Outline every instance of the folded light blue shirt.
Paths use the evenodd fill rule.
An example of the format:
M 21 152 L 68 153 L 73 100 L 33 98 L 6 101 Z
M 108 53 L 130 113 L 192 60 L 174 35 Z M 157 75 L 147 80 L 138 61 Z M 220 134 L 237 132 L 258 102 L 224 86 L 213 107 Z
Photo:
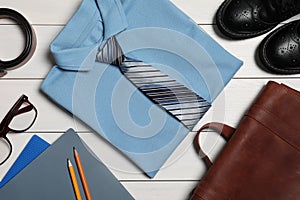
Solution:
M 154 177 L 171 154 L 189 132 L 185 126 L 164 110 L 150 100 L 122 75 L 118 67 L 95 61 L 97 54 L 108 38 L 115 36 L 126 56 L 148 63 L 156 67 L 164 73 L 181 83 L 209 102 L 213 101 L 241 66 L 242 62 L 227 52 L 186 15 L 168 0 L 83 0 L 79 8 L 56 38 L 50 45 L 51 50 L 56 62 L 40 88 L 54 101 L 79 118 L 121 151 L 150 177 Z

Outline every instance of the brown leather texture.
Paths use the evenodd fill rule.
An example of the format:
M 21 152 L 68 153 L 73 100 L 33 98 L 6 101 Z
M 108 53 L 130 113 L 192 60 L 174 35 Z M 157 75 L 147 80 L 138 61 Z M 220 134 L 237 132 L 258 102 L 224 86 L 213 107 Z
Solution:
M 213 164 L 209 158 L 202 150 L 200 144 L 200 136 L 203 130 L 207 129 L 211 129 L 216 131 L 216 132 L 220 133 L 223 138 L 227 141 L 229 141 L 235 130 L 235 129 L 227 125 L 221 123 L 215 122 L 211 122 L 213 123 L 208 123 L 202 126 L 198 131 L 195 137 L 194 141 L 194 145 L 200 156 L 208 168 L 210 168 Z
M 236 130 L 214 163 L 207 172 L 194 191 L 190 200 L 296 200 L 300 199 L 300 93 L 297 91 L 282 84 L 270 81 L 264 88 L 244 116 Z

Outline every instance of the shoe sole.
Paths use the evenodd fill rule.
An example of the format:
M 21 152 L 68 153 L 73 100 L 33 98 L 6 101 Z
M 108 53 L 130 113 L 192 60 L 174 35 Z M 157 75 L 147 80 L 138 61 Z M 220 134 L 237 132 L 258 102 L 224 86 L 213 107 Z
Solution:
M 227 28 L 222 19 L 224 18 L 224 14 L 225 10 L 232 1 L 233 0 L 225 0 L 218 9 L 217 11 L 216 18 L 216 23 L 221 33 L 230 38 L 235 39 L 246 39 L 258 36 L 268 32 L 276 27 L 279 23 L 277 24 L 273 24 L 275 25 L 271 27 L 262 31 L 257 32 L 253 33 L 238 33 L 234 32 Z

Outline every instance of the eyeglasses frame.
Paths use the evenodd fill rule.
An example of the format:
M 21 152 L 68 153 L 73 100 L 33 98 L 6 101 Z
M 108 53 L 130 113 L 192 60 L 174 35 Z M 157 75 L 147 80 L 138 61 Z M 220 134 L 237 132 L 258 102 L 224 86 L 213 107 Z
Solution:
M 13 148 L 11 143 L 7 137 L 7 133 L 11 132 L 18 133 L 24 132 L 31 128 L 34 123 L 36 120 L 38 112 L 37 110 L 31 102 L 29 101 L 27 96 L 23 94 L 16 102 L 8 112 L 3 119 L 0 124 L 0 138 L 3 138 L 7 143 L 10 149 L 9 153 L 5 159 L 1 162 L 0 161 L 0 166 L 6 162 L 11 155 L 12 154 L 12 150 Z M 9 127 L 10 124 L 14 117 L 16 117 L 16 116 L 27 112 L 31 112 L 29 111 L 33 110 L 35 111 L 35 115 L 33 120 L 30 125 L 26 128 L 21 130 L 16 130 Z M 20 107 L 25 103 L 29 104 L 22 108 Z

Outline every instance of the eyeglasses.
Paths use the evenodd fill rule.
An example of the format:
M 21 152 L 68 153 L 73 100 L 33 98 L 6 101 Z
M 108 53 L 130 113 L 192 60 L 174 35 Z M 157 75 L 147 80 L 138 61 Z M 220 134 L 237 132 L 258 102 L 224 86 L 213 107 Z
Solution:
M 0 165 L 1 165 L 7 161 L 10 156 L 12 152 L 12 145 L 8 138 L 7 139 L 7 134 L 8 132 L 19 133 L 27 131 L 33 124 L 35 121 L 37 117 L 37 109 L 31 104 L 26 95 L 22 95 L 13 106 L 9 111 L 1 122 L 0 125 Z

